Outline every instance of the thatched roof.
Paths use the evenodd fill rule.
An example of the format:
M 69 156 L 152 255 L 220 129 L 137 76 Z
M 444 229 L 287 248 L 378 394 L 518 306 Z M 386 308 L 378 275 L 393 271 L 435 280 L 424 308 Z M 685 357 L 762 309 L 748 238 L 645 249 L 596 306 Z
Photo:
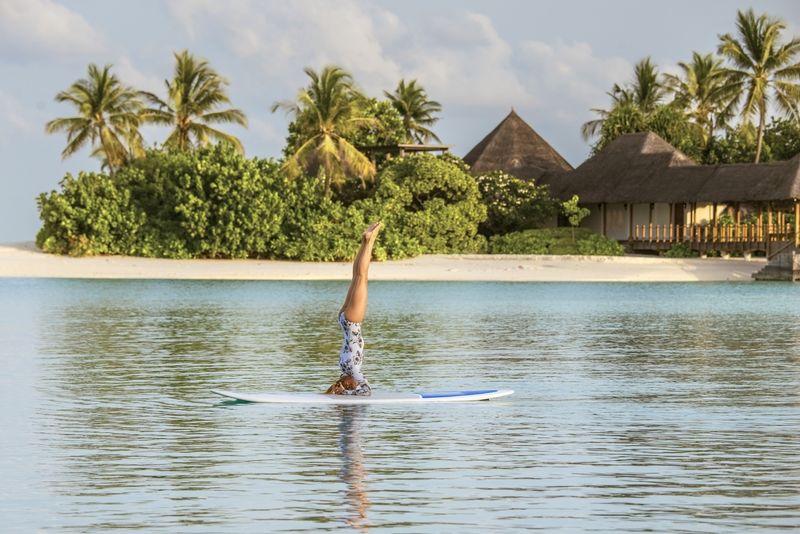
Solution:
M 555 197 L 566 199 L 577 193 L 583 203 L 711 202 L 762 201 L 800 198 L 800 155 L 788 161 L 771 163 L 720 165 L 699 165 L 653 133 L 624 134 L 573 171 L 561 173 L 547 173 L 538 181 L 549 184 Z
M 522 179 L 536 179 L 546 172 L 561 172 L 573 169 L 571 165 L 512 109 L 508 116 L 464 157 L 464 161 L 470 165 L 472 174 L 501 170 Z

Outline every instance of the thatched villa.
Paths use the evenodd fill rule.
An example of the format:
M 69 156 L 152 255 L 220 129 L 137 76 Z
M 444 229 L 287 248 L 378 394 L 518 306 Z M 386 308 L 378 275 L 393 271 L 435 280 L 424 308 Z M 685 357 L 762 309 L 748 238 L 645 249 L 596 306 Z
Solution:
M 634 250 L 664 250 L 679 242 L 698 251 L 747 252 L 763 251 L 769 256 L 800 246 L 797 228 L 800 217 L 800 154 L 788 161 L 752 164 L 699 165 L 652 132 L 623 135 L 574 169 L 538 134 L 513 111 L 463 159 L 472 166 L 473 173 L 501 170 L 518 177 L 549 185 L 554 196 L 563 200 L 578 194 L 582 204 L 592 212 L 581 225 L 627 244 Z M 794 217 L 793 225 L 786 222 L 790 213 Z

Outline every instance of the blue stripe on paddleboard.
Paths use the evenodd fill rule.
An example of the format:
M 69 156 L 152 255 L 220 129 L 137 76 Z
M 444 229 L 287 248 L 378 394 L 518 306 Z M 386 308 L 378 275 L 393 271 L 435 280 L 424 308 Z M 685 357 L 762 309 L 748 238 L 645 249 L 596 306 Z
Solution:
M 466 391 L 444 392 L 420 393 L 418 394 L 423 398 L 429 398 L 452 397 L 477 395 L 497 392 L 499 390 L 493 389 L 488 390 L 478 390 Z

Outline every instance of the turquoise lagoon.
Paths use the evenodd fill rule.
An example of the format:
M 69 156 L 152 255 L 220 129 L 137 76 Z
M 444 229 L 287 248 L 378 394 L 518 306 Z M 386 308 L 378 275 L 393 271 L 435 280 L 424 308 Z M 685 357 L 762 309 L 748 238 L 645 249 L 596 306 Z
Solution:
M 512 398 L 468 404 L 346 407 L 230 404 L 208 393 L 212 387 L 319 392 L 335 379 L 339 336 L 335 316 L 347 286 L 340 282 L 247 282 L 109 281 L 0 279 L 0 529 L 10 532 L 279 532 L 368 530 L 372 532 L 657 531 L 770 531 L 800 529 L 800 284 L 700 284 L 371 283 L 365 372 L 375 389 L 404 391 L 496 387 L 515 388 Z

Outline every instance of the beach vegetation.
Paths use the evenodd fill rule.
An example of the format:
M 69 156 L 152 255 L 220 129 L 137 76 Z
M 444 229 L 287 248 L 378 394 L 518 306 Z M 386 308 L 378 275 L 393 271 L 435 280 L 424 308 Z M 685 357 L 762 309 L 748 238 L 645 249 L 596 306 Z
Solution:
M 321 178 L 325 196 L 330 194 L 332 186 L 341 186 L 350 175 L 359 178 L 364 182 L 373 178 L 376 172 L 376 165 L 348 140 L 347 136 L 359 128 L 380 125 L 377 119 L 366 114 L 367 99 L 356 87 L 352 76 L 342 68 L 331 65 L 323 68 L 321 73 L 309 68 L 303 70 L 310 79 L 310 84 L 301 90 L 294 101 L 276 102 L 272 107 L 272 113 L 282 108 L 294 118 L 296 132 L 296 148 L 287 154 L 283 166 L 287 176 L 294 178 L 304 174 Z
M 76 115 L 54 119 L 46 124 L 46 132 L 51 134 L 61 132 L 67 133 L 67 144 L 62 153 L 62 158 L 67 158 L 89 144 L 94 153 L 103 159 L 107 168 L 112 174 L 127 161 L 144 153 L 143 139 L 139 132 L 139 128 L 142 123 L 142 114 L 143 105 L 139 92 L 121 83 L 117 76 L 111 72 L 111 66 L 107 65 L 101 68 L 91 63 L 88 67 L 87 77 L 76 81 L 68 89 L 57 94 L 54 100 L 71 104 L 76 109 Z
M 105 174 L 81 172 L 75 177 L 68 173 L 60 183 L 60 191 L 40 194 L 37 200 L 41 219 L 43 224 L 36 237 L 36 245 L 45 252 L 78 256 L 104 254 L 138 254 L 137 238 L 145 221 L 145 214 L 134 205 L 130 191 L 120 187 Z
M 549 187 L 545 185 L 538 185 L 532 180 L 523 180 L 501 171 L 495 171 L 475 177 L 483 203 L 487 209 L 487 219 L 480 225 L 479 230 L 482 235 L 487 236 L 541 227 L 556 215 L 559 209 L 558 204 L 550 195 Z
M 580 225 L 581 221 L 587 217 L 590 213 L 589 209 L 579 205 L 580 200 L 578 195 L 573 195 L 571 198 L 561 203 L 561 209 L 563 214 L 567 219 L 570 225 L 571 231 L 572 229 L 573 241 L 575 238 L 575 229 Z
M 532 229 L 493 236 L 488 239 L 488 251 L 492 254 L 570 255 L 596 255 L 619 256 L 624 254 L 624 248 L 616 241 L 595 233 L 585 228 L 565 228 L 548 228 Z
M 405 142 L 428 143 L 431 139 L 441 143 L 439 137 L 429 128 L 439 120 L 434 114 L 441 112 L 442 107 L 440 103 L 429 99 L 425 90 L 416 80 L 406 81 L 401 79 L 393 92 L 383 91 L 402 119 L 406 137 Z
M 388 161 L 368 195 L 349 202 L 324 192 L 324 183 L 312 176 L 289 177 L 276 159 L 244 158 L 231 143 L 219 143 L 187 152 L 177 149 L 153 149 L 110 175 L 102 173 L 80 173 L 77 178 L 67 175 L 57 191 L 40 194 L 38 204 L 43 225 L 37 236 L 37 245 L 46 252 L 77 255 L 116 254 L 174 258 L 276 258 L 312 261 L 350 260 L 355 252 L 362 228 L 370 221 L 383 220 L 387 227 L 373 251 L 378 259 L 402 258 L 427 253 L 467 253 L 485 251 L 486 239 L 477 232 L 487 213 L 474 178 L 467 173 L 465 163 L 451 156 L 414 155 Z
M 758 121 L 756 139 L 755 163 L 760 162 L 766 123 L 768 102 L 773 102 L 779 111 L 796 120 L 800 120 L 800 49 L 800 38 L 796 37 L 787 42 L 783 42 L 782 33 L 787 27 L 784 21 L 764 14 L 756 16 L 753 10 L 737 11 L 737 35 L 728 34 L 721 35 L 718 52 L 730 62 L 726 72 L 729 83 L 743 98 L 741 109 L 742 120 L 749 123 L 755 115 Z
M 683 243 L 674 243 L 668 250 L 664 251 L 662 255 L 665 257 L 674 258 L 687 258 L 699 256 L 697 252 L 692 250 L 689 246 Z
M 660 74 L 647 57 L 635 66 L 633 81 L 621 86 L 615 83 L 610 91 L 611 105 L 610 109 L 592 109 L 598 117 L 582 125 L 581 132 L 586 140 L 596 138 L 592 148 L 594 154 L 623 134 L 652 131 L 701 164 L 756 162 L 790 158 L 797 153 L 797 136 L 791 134 L 800 128 L 800 37 L 784 39 L 785 21 L 764 14 L 756 15 L 752 9 L 736 12 L 736 34 L 727 33 L 719 36 L 718 54 L 693 52 L 691 62 L 679 62 L 680 74 Z M 780 116 L 772 121 L 781 135 L 770 138 L 767 114 L 771 105 Z M 771 150 L 770 140 L 778 146 L 778 150 Z
M 231 103 L 226 87 L 230 83 L 215 71 L 205 59 L 199 58 L 185 50 L 174 54 L 175 60 L 174 74 L 171 80 L 166 80 L 166 100 L 153 93 L 142 91 L 141 95 L 153 106 L 142 111 L 142 117 L 146 122 L 173 127 L 163 144 L 166 147 L 185 151 L 193 148 L 206 146 L 212 141 L 222 141 L 232 144 L 239 152 L 244 153 L 243 145 L 238 138 L 211 126 L 218 124 L 236 124 L 247 127 L 246 115 L 240 110 L 235 108 L 220 109 L 220 107 Z

